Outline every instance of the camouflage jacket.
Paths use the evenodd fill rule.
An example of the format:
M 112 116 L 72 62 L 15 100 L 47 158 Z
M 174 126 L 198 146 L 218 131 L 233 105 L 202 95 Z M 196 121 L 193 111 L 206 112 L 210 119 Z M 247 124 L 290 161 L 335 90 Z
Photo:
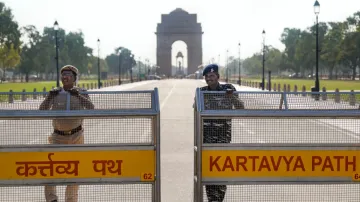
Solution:
M 229 143 L 231 140 L 231 119 L 205 119 L 204 122 L 204 143 Z M 224 93 L 218 94 L 204 94 L 204 104 L 205 110 L 208 109 L 214 110 L 233 109 L 234 106 L 237 109 L 244 109 L 244 104 L 237 95 L 232 95 L 228 98 Z M 201 91 L 224 91 L 229 90 L 236 91 L 235 87 L 231 84 L 219 84 L 216 90 L 212 90 L 207 86 L 200 88 Z

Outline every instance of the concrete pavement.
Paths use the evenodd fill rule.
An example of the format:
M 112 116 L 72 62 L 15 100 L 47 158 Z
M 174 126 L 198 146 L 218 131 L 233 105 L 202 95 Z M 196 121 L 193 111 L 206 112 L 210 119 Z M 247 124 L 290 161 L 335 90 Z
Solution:
M 161 109 L 161 148 L 162 202 L 188 202 L 193 200 L 193 142 L 194 136 L 193 110 L 192 106 L 194 99 L 195 88 L 206 84 L 200 80 L 183 80 L 174 80 L 152 81 L 130 84 L 114 87 L 105 88 L 102 90 L 151 90 L 155 87 L 159 87 L 159 93 Z M 299 120 L 287 119 L 234 119 L 233 124 L 233 143 L 282 143 L 286 142 L 293 143 L 360 143 L 360 133 L 357 119 L 352 122 L 341 120 L 334 120 L 339 125 L 346 126 L 348 130 L 333 124 L 325 124 L 316 120 L 303 119 Z M 229 186 L 226 197 L 226 201 L 314 201 L 358 201 L 360 197 L 359 191 L 360 185 L 279 185 L 250 185 L 246 186 Z M 86 141 L 90 143 L 139 142 L 147 142 L 151 139 L 149 129 L 146 125 L 148 120 L 138 120 L 135 127 L 130 122 L 114 119 L 108 121 L 100 120 L 85 120 L 86 133 Z M 0 144 L 45 144 L 47 137 L 51 131 L 51 123 L 46 121 L 28 121 L 17 120 L 13 121 L 0 122 L 2 129 Z M 80 188 L 80 201 L 149 201 L 151 188 L 147 186 L 133 185 L 87 185 Z M 0 188 L 0 202 L 15 201 L 25 201 L 36 202 L 44 201 L 42 187 L 27 187 L 23 188 Z M 278 97 L 255 97 L 251 94 L 243 97 L 246 106 L 272 106 L 276 107 L 279 101 Z M 64 197 L 64 186 L 59 186 L 58 190 L 59 196 Z M 247 87 L 234 86 L 239 90 L 254 90 Z M 61 197 L 59 201 L 65 201 Z M 127 136 L 118 137 L 122 134 Z

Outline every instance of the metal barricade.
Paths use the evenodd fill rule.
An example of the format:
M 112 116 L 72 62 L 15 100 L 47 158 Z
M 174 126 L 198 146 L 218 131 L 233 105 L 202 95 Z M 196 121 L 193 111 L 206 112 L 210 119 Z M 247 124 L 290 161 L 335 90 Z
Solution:
M 225 92 L 213 91 L 201 91 L 197 88 L 195 98 L 194 177 L 194 202 L 211 201 L 231 201 L 236 202 L 247 201 L 312 201 L 316 202 L 345 201 L 360 201 L 360 110 L 359 106 L 360 93 L 315 93 L 269 92 L 260 91 L 252 92 L 234 92 L 233 96 L 226 97 Z M 245 109 L 235 109 L 231 106 L 237 104 L 237 100 L 242 100 Z
M 0 92 L 0 123 L 1 127 L 0 152 L 0 202 L 17 201 L 49 201 L 55 199 L 55 193 L 60 201 L 64 201 L 65 197 L 73 196 L 81 201 L 152 201 L 161 202 L 160 183 L 160 107 L 157 87 L 153 90 L 143 91 L 90 91 L 84 92 L 79 96 L 73 96 L 65 92 L 60 92 L 56 97 L 51 97 L 52 111 L 40 104 L 50 95 L 46 92 L 22 93 L 9 92 Z M 76 131 L 72 139 L 64 132 L 54 131 L 53 126 L 59 127 L 66 131 L 71 130 L 70 126 L 82 123 L 82 132 Z M 87 102 L 85 98 L 90 98 L 91 103 Z M 65 201 L 78 201 L 69 199 Z

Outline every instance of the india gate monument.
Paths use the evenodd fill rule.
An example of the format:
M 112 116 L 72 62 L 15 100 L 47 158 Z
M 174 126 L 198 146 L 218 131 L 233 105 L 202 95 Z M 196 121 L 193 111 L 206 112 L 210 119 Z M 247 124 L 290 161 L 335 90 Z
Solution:
M 186 11 L 180 8 L 177 8 L 168 14 L 161 14 L 161 23 L 158 23 L 157 28 L 156 34 L 157 38 L 157 51 L 156 49 L 157 66 L 159 66 L 158 73 L 161 75 L 171 76 L 172 68 L 172 45 L 174 42 L 179 40 L 184 42 L 187 46 L 187 74 L 192 74 L 196 72 L 198 68 L 198 66 L 202 64 L 202 36 L 203 32 L 202 30 L 201 23 L 197 23 L 197 14 L 190 14 Z

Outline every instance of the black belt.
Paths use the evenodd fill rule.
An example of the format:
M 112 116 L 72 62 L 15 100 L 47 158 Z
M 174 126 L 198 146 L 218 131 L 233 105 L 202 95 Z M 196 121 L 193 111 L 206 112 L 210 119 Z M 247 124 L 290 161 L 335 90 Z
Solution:
M 69 131 L 61 131 L 54 129 L 54 133 L 61 135 L 71 135 L 77 132 L 82 130 L 82 125 L 81 125 L 76 128 Z

